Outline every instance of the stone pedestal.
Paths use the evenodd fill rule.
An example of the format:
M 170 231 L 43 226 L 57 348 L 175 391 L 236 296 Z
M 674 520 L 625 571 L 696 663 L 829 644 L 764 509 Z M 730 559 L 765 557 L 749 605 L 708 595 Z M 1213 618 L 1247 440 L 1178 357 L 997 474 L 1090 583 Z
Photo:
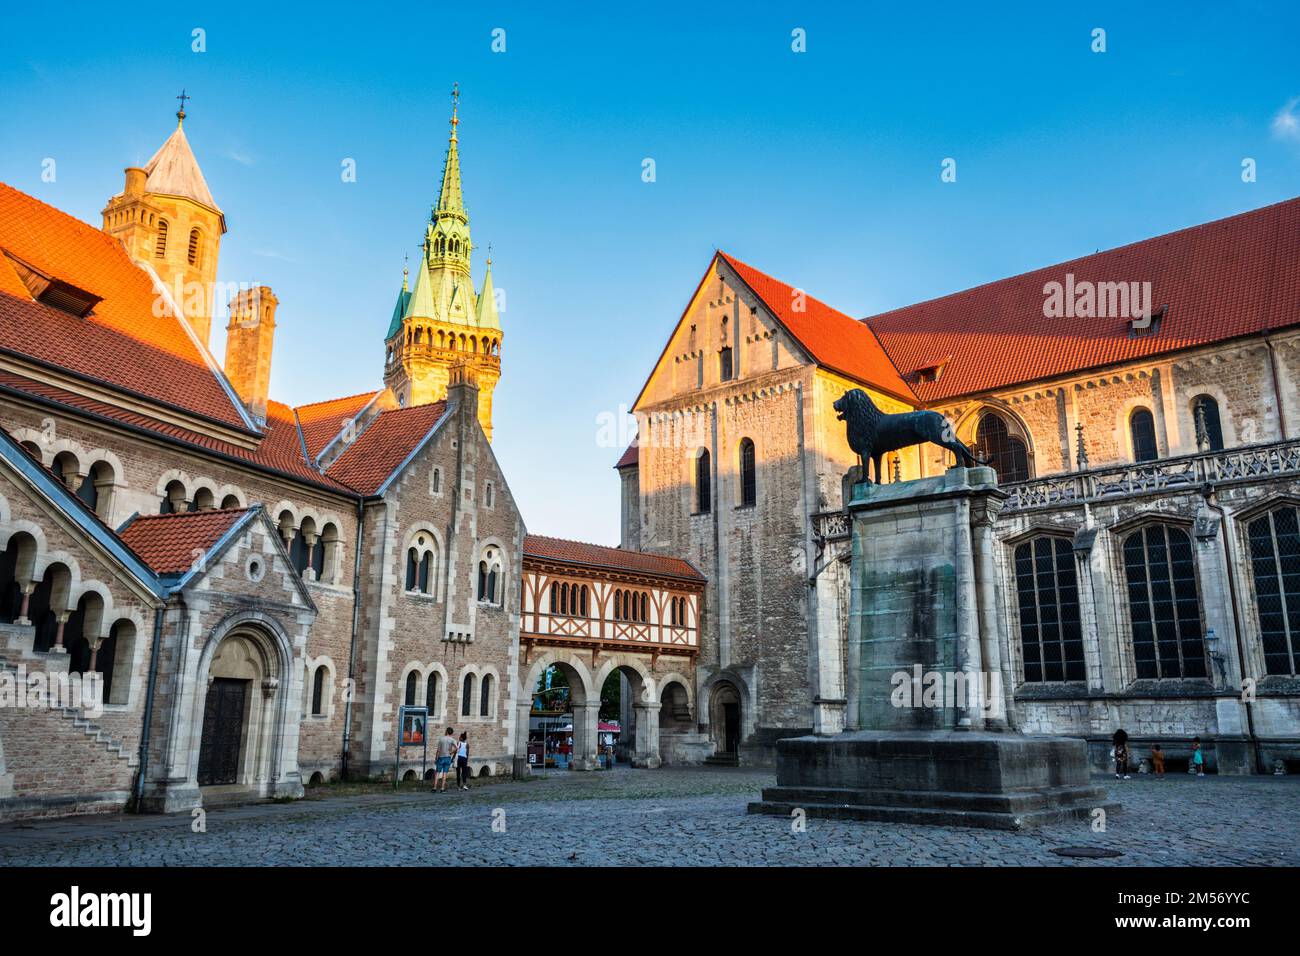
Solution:
M 848 729 L 839 735 L 786 738 L 777 743 L 777 781 L 749 811 L 787 815 L 797 807 L 811 816 L 1013 829 L 1090 816 L 1098 808 L 1113 810 L 1102 788 L 1089 783 L 1086 741 L 1069 738 L 1027 737 L 1010 729 L 1010 662 L 1005 630 L 999 623 L 991 526 L 1004 497 L 989 468 L 952 468 L 943 476 L 885 485 L 855 484 L 849 508 L 853 526 L 848 661 Z

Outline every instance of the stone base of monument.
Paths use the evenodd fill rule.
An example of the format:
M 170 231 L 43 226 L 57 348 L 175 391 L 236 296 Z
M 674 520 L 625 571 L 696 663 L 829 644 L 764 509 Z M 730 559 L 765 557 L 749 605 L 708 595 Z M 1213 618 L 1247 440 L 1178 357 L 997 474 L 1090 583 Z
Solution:
M 777 747 L 777 786 L 763 790 L 762 801 L 749 804 L 749 812 L 787 816 L 801 808 L 808 816 L 887 822 L 1018 830 L 1053 823 L 1092 819 L 1095 810 L 1116 811 L 1103 789 L 1089 780 L 1086 743 L 1080 739 L 1024 736 L 1013 732 L 905 731 L 850 731 L 829 737 L 809 736 L 779 740 Z

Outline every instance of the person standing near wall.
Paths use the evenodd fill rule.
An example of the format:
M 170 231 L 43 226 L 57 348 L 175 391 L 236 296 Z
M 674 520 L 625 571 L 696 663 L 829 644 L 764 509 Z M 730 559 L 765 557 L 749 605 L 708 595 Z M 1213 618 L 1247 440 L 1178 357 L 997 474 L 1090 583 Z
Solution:
M 469 757 L 469 751 L 467 737 L 467 732 L 461 732 L 456 752 L 456 765 L 457 783 L 461 790 L 469 790 L 468 781 L 470 774 L 468 761 Z

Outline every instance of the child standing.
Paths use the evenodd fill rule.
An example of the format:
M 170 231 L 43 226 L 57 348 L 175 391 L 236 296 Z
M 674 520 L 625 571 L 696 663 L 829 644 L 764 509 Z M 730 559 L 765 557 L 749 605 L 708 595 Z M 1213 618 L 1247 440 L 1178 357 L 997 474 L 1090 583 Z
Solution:
M 1193 743 L 1192 763 L 1195 770 L 1195 774 L 1199 777 L 1205 776 L 1204 765 L 1204 754 L 1199 736 L 1195 737 Z
M 1113 753 L 1115 764 L 1115 775 L 1117 779 L 1130 779 L 1129 770 L 1129 753 L 1127 741 L 1128 737 L 1126 731 L 1119 729 L 1113 735 Z
M 1164 774 L 1164 754 L 1160 744 L 1156 742 L 1151 749 L 1151 754 L 1152 766 L 1154 774 L 1157 778 L 1163 778 Z

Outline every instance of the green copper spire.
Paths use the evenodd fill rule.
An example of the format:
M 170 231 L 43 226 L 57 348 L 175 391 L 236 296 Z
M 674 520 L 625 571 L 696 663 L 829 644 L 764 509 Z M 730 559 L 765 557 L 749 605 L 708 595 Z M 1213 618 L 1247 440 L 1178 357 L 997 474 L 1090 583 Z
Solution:
M 451 129 L 438 204 L 433 211 L 435 220 L 440 214 L 452 214 L 459 213 L 462 219 L 467 219 L 464 208 L 460 172 L 457 129 L 458 125 L 458 84 L 455 84 L 452 92 L 453 106 L 450 124 Z
M 491 261 L 490 252 L 486 262 L 486 271 L 482 288 L 477 297 L 476 310 L 476 324 L 480 329 L 501 330 L 491 272 Z

